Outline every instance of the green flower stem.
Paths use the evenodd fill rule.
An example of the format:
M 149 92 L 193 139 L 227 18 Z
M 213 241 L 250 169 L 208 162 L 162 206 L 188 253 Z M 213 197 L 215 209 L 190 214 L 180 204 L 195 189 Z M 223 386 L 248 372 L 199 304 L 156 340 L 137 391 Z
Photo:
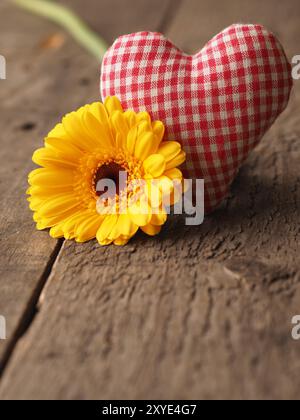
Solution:
M 104 55 L 108 48 L 107 43 L 94 32 L 77 16 L 73 12 L 63 5 L 54 3 L 47 0 L 10 0 L 15 4 L 29 11 L 42 16 L 62 26 L 72 35 L 74 39 L 89 51 L 94 56 L 102 61 Z

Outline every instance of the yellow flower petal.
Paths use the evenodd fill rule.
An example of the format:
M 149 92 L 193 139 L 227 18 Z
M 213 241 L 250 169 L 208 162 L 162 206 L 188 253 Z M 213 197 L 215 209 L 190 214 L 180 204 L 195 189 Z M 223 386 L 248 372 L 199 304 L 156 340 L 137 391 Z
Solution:
M 29 207 L 32 211 L 36 211 L 42 206 L 45 201 L 45 199 L 40 198 L 36 196 L 32 196 L 34 197 L 30 197 L 30 203 Z
M 124 112 L 124 117 L 126 118 L 128 125 L 129 129 L 130 128 L 134 127 L 137 123 L 137 119 L 136 114 L 135 112 L 131 110 L 128 110 Z
M 137 139 L 138 131 L 138 127 L 136 126 L 130 129 L 127 136 L 127 140 L 126 145 L 127 143 L 127 148 L 128 152 L 132 155 L 134 154 L 135 147 Z
M 38 213 L 41 217 L 49 218 L 60 214 L 66 213 L 66 212 L 75 208 L 78 207 L 78 203 L 72 194 L 67 194 L 65 195 L 61 195 L 55 198 L 48 199 L 48 200 L 44 202 L 42 206 L 39 208 Z
M 108 114 L 105 107 L 102 103 L 98 102 L 95 102 L 90 105 L 87 110 L 92 113 L 97 120 L 102 124 L 108 124 L 109 121 Z
M 137 124 L 138 130 L 138 137 L 141 137 L 142 135 L 147 133 L 152 132 L 152 127 L 147 120 L 142 120 Z
M 151 118 L 148 112 L 144 111 L 137 113 L 137 121 L 138 123 L 142 121 L 147 122 L 150 127 L 151 125 Z
M 183 177 L 182 172 L 177 168 L 173 168 L 164 172 L 164 175 L 171 179 L 172 180 L 179 180 L 181 181 Z
M 157 179 L 149 179 L 146 184 L 145 186 L 144 193 L 148 199 L 148 202 L 151 208 L 159 208 L 161 204 L 162 199 L 162 195 L 160 190 L 159 187 L 159 180 Z
M 109 115 L 111 115 L 114 111 L 118 110 L 122 112 L 123 112 L 123 109 L 121 104 L 118 98 L 116 97 L 107 97 L 104 102 L 104 105 Z
M 101 246 L 105 246 L 110 245 L 113 241 L 109 239 L 105 239 L 101 240 L 98 240 L 98 242 Z
M 134 223 L 139 227 L 147 225 L 150 221 L 152 216 L 152 212 L 148 202 L 144 201 L 140 201 L 140 202 L 134 204 L 130 206 L 128 210 L 132 221 Z
M 111 239 L 109 236 L 117 223 L 119 215 L 109 215 L 107 216 L 106 216 L 103 222 L 97 232 L 97 239 L 99 243 L 100 243 L 107 240 L 107 239 Z
M 177 156 L 167 162 L 166 166 L 166 170 L 169 170 L 181 165 L 185 160 L 186 159 L 186 155 L 184 151 L 181 151 Z
M 146 132 L 148 133 L 144 133 L 140 136 L 138 136 L 135 147 L 135 151 L 134 153 L 137 158 L 142 161 L 148 157 L 152 152 L 155 140 L 155 135 L 151 132 Z
M 45 228 L 50 228 L 60 223 L 65 223 L 63 222 L 69 218 L 74 212 L 74 211 L 75 210 L 71 209 L 67 211 L 66 212 L 57 214 L 51 217 L 46 217 L 42 216 L 38 213 L 35 214 L 35 218 L 37 223 L 37 228 L 40 230 L 47 229 Z
M 93 113 L 88 110 L 86 110 L 83 115 L 83 119 L 86 129 L 89 133 L 90 137 L 94 140 L 94 146 L 91 146 L 95 149 L 100 147 L 103 151 L 110 150 L 111 146 L 115 145 L 111 132 L 109 129 L 108 122 L 107 124 L 103 123 L 96 118 Z
M 89 217 L 88 218 L 77 225 L 75 231 L 75 237 L 77 242 L 85 242 L 90 240 L 96 237 L 97 232 L 99 229 L 104 219 L 104 217 L 95 214 Z
M 45 169 L 43 167 L 40 171 L 38 170 L 32 171 L 29 175 L 29 181 L 30 185 L 32 185 L 44 187 L 55 188 L 58 186 L 72 186 L 74 182 L 74 172 L 67 170 L 54 170 L 49 168 Z
M 78 112 L 72 112 L 64 116 L 64 117 L 62 121 L 63 126 L 68 136 L 73 140 L 80 141 L 80 145 L 81 143 L 81 138 L 86 136 L 86 134 L 83 128 L 81 121 L 81 115 L 78 114 Z
M 164 196 L 171 196 L 169 195 L 173 192 L 174 186 L 173 181 L 168 178 L 169 177 L 163 176 L 159 178 L 157 182 L 158 187 L 163 195 Z
M 50 131 L 48 135 L 49 137 L 60 138 L 64 138 L 66 137 L 66 133 L 62 123 L 59 123 Z
M 69 138 L 70 143 L 74 144 L 83 151 L 90 151 L 90 152 L 95 150 L 95 140 L 96 138 L 92 136 L 90 130 L 86 130 L 85 120 L 85 116 L 88 111 L 82 107 L 80 113 L 79 111 L 70 113 L 65 116 L 62 121 L 64 128 Z M 98 121 L 94 116 L 93 118 Z
M 168 204 L 173 205 L 179 202 L 182 196 L 183 190 L 181 184 L 181 188 L 175 187 L 172 193 L 170 198 L 171 198 L 168 202 Z
M 54 238 L 62 238 L 64 235 L 62 230 L 62 226 L 61 225 L 57 225 L 57 226 L 52 227 L 49 232 L 51 237 Z
M 113 241 L 114 245 L 121 246 L 123 246 L 127 244 L 130 239 L 130 238 L 122 236 L 121 236 L 117 238 Z
M 161 142 L 163 138 L 165 133 L 165 129 L 164 124 L 160 121 L 154 121 L 152 124 L 152 128 L 155 135 L 158 137 L 159 143 Z
M 123 236 L 129 238 L 133 236 L 137 231 L 139 226 L 135 224 L 132 220 L 129 214 L 120 214 L 115 229 L 115 234 L 118 236 Z
M 111 117 L 111 121 L 113 128 L 114 126 L 115 131 L 118 135 L 118 140 L 115 145 L 119 148 L 125 149 L 127 136 L 129 129 L 126 119 L 121 111 L 116 111 L 112 113 Z
M 181 147 L 180 143 L 173 141 L 165 141 L 167 142 L 162 142 L 158 150 L 158 153 L 162 154 L 164 156 L 167 163 L 175 157 L 181 152 Z
M 160 233 L 161 229 L 161 226 L 157 226 L 150 224 L 145 225 L 147 226 L 142 226 L 141 229 L 143 232 L 150 236 L 154 236 Z
M 31 196 L 31 198 L 38 198 L 44 200 L 48 198 L 55 197 L 61 194 L 67 194 L 73 191 L 70 186 L 57 186 L 54 188 L 50 188 L 41 186 L 37 186 L 33 185 L 35 186 L 31 186 L 30 192 Z
M 164 171 L 166 166 L 166 162 L 164 157 L 160 154 L 155 154 L 151 155 L 144 161 L 143 166 L 146 173 L 148 173 L 154 177 L 158 177 L 163 174 Z
M 75 212 L 65 220 L 62 227 L 65 239 L 71 239 L 75 238 L 76 234 L 75 233 L 77 225 L 82 222 L 88 218 L 91 212 L 82 210 L 80 211 Z
M 166 223 L 167 218 L 167 214 L 163 208 L 160 212 L 152 214 L 151 222 L 149 222 L 153 225 L 157 226 L 161 226 Z
M 82 153 L 79 147 L 77 147 L 68 140 L 70 139 L 65 139 L 52 137 L 48 136 L 47 138 L 46 136 L 45 142 L 46 148 L 54 149 L 58 156 L 63 157 L 69 160 L 77 163 Z
M 38 220 L 36 224 L 36 229 L 39 230 L 43 230 L 47 228 L 52 228 L 50 227 L 54 224 L 50 223 L 47 224 L 45 220 Z
M 33 162 L 37 164 L 38 165 L 45 167 L 55 167 L 59 168 L 60 167 L 69 169 L 73 169 L 77 167 L 78 163 L 66 158 L 61 158 L 60 159 L 59 154 L 55 153 L 55 151 L 49 148 L 42 148 L 35 151 L 32 157 Z

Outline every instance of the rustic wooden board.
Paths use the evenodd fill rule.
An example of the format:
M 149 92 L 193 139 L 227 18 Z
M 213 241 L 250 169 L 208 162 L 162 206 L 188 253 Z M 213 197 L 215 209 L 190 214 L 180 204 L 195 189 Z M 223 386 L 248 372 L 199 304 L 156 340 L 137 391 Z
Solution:
M 117 36 L 135 32 L 148 30 L 153 31 L 164 31 L 168 23 L 172 21 L 173 17 L 177 12 L 181 0 L 153 0 L 149 1 L 145 0 L 131 0 L 127 1 L 117 0 L 90 0 L 85 5 L 83 0 L 60 0 L 60 2 L 71 7 L 76 12 L 86 21 L 93 30 L 100 33 L 109 44 L 113 43 Z
M 81 245 L 65 242 L 53 268 L 39 302 L 39 311 L 27 332 L 17 345 L 0 383 L 0 398 L 104 398 L 299 398 L 300 374 L 300 344 L 291 339 L 291 318 L 299 312 L 300 290 L 299 237 L 300 180 L 299 171 L 300 147 L 300 82 L 296 82 L 290 105 L 243 167 L 232 188 L 232 194 L 224 208 L 209 216 L 203 225 L 195 228 L 185 226 L 181 217 L 171 219 L 161 236 L 151 239 L 140 234 L 125 248 L 99 248 L 95 242 Z M 271 1 L 246 3 L 235 0 L 228 2 L 185 0 L 173 20 L 164 25 L 167 33 L 188 51 L 194 51 L 222 27 L 239 20 L 258 21 L 266 24 L 280 36 L 290 56 L 299 53 L 299 37 L 297 29 L 298 3 L 294 0 L 280 6 Z M 73 78 L 67 85 L 70 90 L 74 83 L 75 103 L 82 99 Z M 57 91 L 52 93 L 46 110 L 43 105 L 43 116 L 53 105 Z M 117 32 L 117 22 L 108 19 L 112 33 Z M 60 103 L 60 109 L 69 103 Z
M 1 370 L 18 336 L 22 331 L 31 315 L 31 308 L 39 293 L 51 262 L 51 256 L 57 252 L 56 243 L 45 233 L 40 234 L 32 229 L 32 218 L 28 208 L 25 193 L 27 187 L 27 175 L 33 166 L 31 162 L 32 151 L 40 144 L 45 131 L 59 114 L 59 107 L 53 110 L 53 100 L 50 108 L 43 94 L 51 94 L 51 84 L 56 82 L 50 79 L 48 72 L 53 68 L 52 60 L 57 59 L 56 55 L 42 53 L 37 44 L 53 29 L 47 24 L 42 25 L 29 16 L 24 19 L 24 15 L 2 4 L 0 13 L 1 19 L 1 52 L 7 59 L 7 80 L 1 81 L 0 90 L 1 112 L 1 146 L 0 150 L 1 162 L 0 172 L 1 212 L 0 227 L 1 231 L 0 278 L 0 313 L 6 317 L 7 325 L 7 341 L 0 341 L 0 370 Z M 13 15 L 15 26 L 11 25 Z M 71 104 L 65 99 L 64 104 Z M 30 31 L 34 25 L 35 32 Z
M 32 151 L 42 146 L 42 140 L 45 135 L 61 118 L 65 113 L 86 103 L 99 99 L 99 64 L 76 44 L 59 28 L 44 20 L 17 9 L 5 3 L 0 5 L 0 53 L 7 58 L 7 80 L 1 81 L 0 90 L 1 111 L 0 186 L 1 201 L 0 226 L 1 235 L 0 240 L 0 314 L 6 316 L 7 326 L 7 341 L 0 341 L 0 373 L 12 351 L 15 343 L 26 328 L 34 313 L 37 299 L 62 244 L 50 238 L 47 232 L 37 232 L 34 227 L 25 194 L 27 187 L 27 175 L 34 166 L 31 162 Z M 152 6 L 146 1 L 131 1 L 134 12 L 132 20 L 128 15 L 128 8 L 124 3 L 103 0 L 99 11 L 99 1 L 89 1 L 89 15 L 97 19 L 100 28 L 104 27 L 103 36 L 109 41 L 125 31 L 138 30 L 142 20 L 151 29 L 155 29 L 162 23 L 170 0 L 154 1 Z M 63 37 L 64 44 L 59 48 L 45 48 L 53 34 Z M 111 28 L 107 27 L 107 18 L 111 22 L 116 5 L 120 13 Z M 158 14 L 158 4 L 161 10 Z
M 296 0 L 289 0 L 283 3 L 278 1 L 270 0 L 261 1 L 257 0 L 250 1 L 246 0 L 230 0 L 226 1 L 218 0 L 182 0 L 177 16 L 169 28 L 168 35 L 182 48 L 189 52 L 194 52 L 201 48 L 206 42 L 216 34 L 228 26 L 234 23 L 257 23 L 265 25 L 275 33 L 283 43 L 288 54 L 299 54 L 299 2 Z

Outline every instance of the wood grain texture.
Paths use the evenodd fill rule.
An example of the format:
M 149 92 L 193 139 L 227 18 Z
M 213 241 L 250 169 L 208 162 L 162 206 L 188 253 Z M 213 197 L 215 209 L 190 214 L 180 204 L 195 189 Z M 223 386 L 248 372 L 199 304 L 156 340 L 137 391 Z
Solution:
M 166 23 L 176 10 L 181 0 L 124 0 L 89 0 L 85 5 L 83 0 L 60 0 L 61 3 L 71 7 L 76 12 L 86 21 L 93 30 L 100 33 L 106 39 L 108 43 L 113 43 L 118 36 L 135 32 L 148 30 L 151 31 L 163 31 Z
M 153 240 L 139 233 L 125 248 L 99 248 L 95 241 L 81 245 L 65 241 L 39 302 L 38 312 L 30 328 L 17 345 L 0 383 L 0 398 L 92 399 L 127 398 L 261 398 L 299 398 L 300 374 L 300 345 L 291 339 L 291 318 L 299 312 L 300 292 L 299 235 L 300 181 L 299 169 L 300 149 L 300 82 L 296 82 L 290 105 L 249 158 L 233 185 L 231 196 L 223 208 L 206 218 L 204 224 L 198 227 L 185 227 L 182 217 L 171 218 L 161 235 Z M 281 8 L 272 1 L 248 3 L 229 1 L 225 3 L 185 0 L 167 33 L 188 51 L 193 51 L 224 26 L 239 20 L 270 22 L 270 26 L 282 39 L 289 55 L 299 54 L 299 35 L 296 31 L 296 20 L 299 13 L 299 3 L 292 0 Z M 75 80 L 70 80 L 67 87 L 76 92 Z M 53 101 L 57 91 L 51 93 Z M 111 21 L 113 31 L 116 22 Z
M 251 1 L 245 0 L 230 0 L 226 1 L 218 0 L 183 0 L 180 5 L 176 18 L 171 23 L 168 32 L 169 37 L 175 41 L 178 46 L 188 52 L 196 52 L 206 44 L 212 37 L 225 28 L 234 23 L 258 23 L 264 25 L 276 34 L 283 44 L 288 55 L 295 55 L 299 49 L 299 4 L 298 0 L 288 0 L 285 2 L 279 2 L 275 0 L 255 0 Z
M 49 237 L 48 232 L 37 232 L 34 227 L 25 194 L 27 187 L 27 175 L 34 166 L 31 161 L 32 152 L 42 145 L 43 138 L 65 113 L 84 104 L 99 99 L 99 64 L 76 44 L 61 29 L 45 20 L 17 9 L 5 3 L 0 5 L 1 54 L 5 56 L 7 61 L 7 80 L 1 81 L 0 90 L 1 111 L 0 186 L 1 201 L 0 228 L 1 233 L 0 240 L 0 314 L 7 318 L 7 341 L 0 341 L 0 373 L 16 341 L 32 317 L 38 295 L 47 278 L 48 272 L 59 249 L 59 243 Z M 100 10 L 98 1 L 89 1 L 89 14 L 92 19 L 96 17 L 100 29 L 104 26 L 103 36 L 109 41 L 127 30 L 126 25 L 140 24 L 138 20 L 143 20 L 150 29 L 159 26 L 163 16 L 150 6 L 147 1 L 131 1 L 135 13 L 132 21 L 123 11 L 129 8 L 123 3 L 118 5 L 120 16 L 111 28 L 105 27 L 108 17 L 113 15 L 113 2 L 103 1 Z M 47 41 L 54 35 L 60 35 L 64 41 L 61 48 L 45 48 Z M 170 1 L 155 1 L 153 6 L 160 4 L 162 15 Z M 124 15 L 127 23 L 122 25 Z

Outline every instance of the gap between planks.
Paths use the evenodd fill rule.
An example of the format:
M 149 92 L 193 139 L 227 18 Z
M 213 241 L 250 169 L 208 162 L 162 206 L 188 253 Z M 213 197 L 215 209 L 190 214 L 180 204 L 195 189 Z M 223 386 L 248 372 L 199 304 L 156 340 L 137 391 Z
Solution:
M 63 239 L 59 239 L 54 249 L 49 258 L 48 262 L 34 291 L 29 302 L 22 318 L 17 328 L 8 345 L 3 358 L 0 364 L 0 380 L 18 342 L 27 331 L 30 327 L 34 319 L 38 312 L 38 305 L 40 297 L 51 274 L 54 265 L 62 249 L 64 241 Z
M 0 381 L 17 345 L 19 341 L 26 333 L 32 324 L 39 311 L 39 306 L 40 298 L 44 290 L 51 275 L 54 266 L 63 248 L 64 239 L 59 239 L 55 247 L 50 256 L 44 271 L 32 295 L 22 318 L 14 334 L 11 338 L 8 344 L 2 360 L 0 363 Z M 182 0 L 169 0 L 169 5 L 167 8 L 157 29 L 158 32 L 165 33 L 171 25 L 182 3 Z

